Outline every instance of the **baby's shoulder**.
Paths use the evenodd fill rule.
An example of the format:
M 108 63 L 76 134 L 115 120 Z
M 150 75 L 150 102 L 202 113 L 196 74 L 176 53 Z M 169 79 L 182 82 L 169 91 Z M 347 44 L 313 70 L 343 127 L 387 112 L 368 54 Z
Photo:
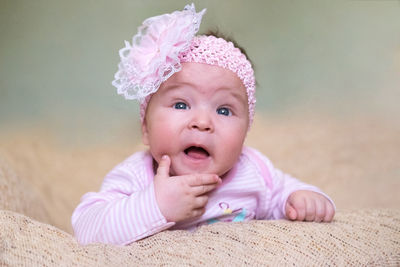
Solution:
M 140 151 L 133 153 L 120 163 L 122 165 L 133 165 L 131 164 L 141 165 L 145 164 L 147 159 L 152 156 L 147 152 L 149 151 Z
M 263 154 L 259 151 L 253 148 L 248 147 L 244 147 L 242 153 L 240 157 L 239 164 L 242 168 L 247 170 L 247 172 L 257 173 L 258 175 L 256 176 L 262 177 L 263 180 L 267 181 L 268 186 L 270 183 L 272 172 L 274 168 L 270 160 Z
M 250 147 L 243 147 L 243 149 L 240 158 L 243 162 L 244 163 L 249 164 L 253 166 L 257 166 L 259 167 L 265 165 L 269 168 L 272 164 L 268 157 L 266 156 L 258 150 Z
M 147 185 L 150 178 L 151 173 L 149 170 L 148 164 L 152 164 L 151 156 L 149 160 L 148 152 L 143 151 L 132 154 L 120 163 L 115 166 L 105 177 L 102 184 L 102 190 L 108 190 L 116 188 L 125 192 L 129 192 L 134 188 L 143 188 Z
M 138 151 L 140 152 L 136 152 L 128 157 L 120 163 L 115 166 L 112 170 L 111 172 L 122 171 L 127 172 L 125 173 L 137 174 L 141 177 L 148 172 L 148 170 L 152 168 L 152 158 L 149 152 L 147 151 Z

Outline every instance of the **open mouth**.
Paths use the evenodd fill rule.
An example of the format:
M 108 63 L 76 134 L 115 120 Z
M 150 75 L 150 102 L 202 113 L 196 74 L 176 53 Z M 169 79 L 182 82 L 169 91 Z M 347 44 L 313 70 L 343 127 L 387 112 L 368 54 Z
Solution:
M 208 151 L 201 147 L 193 146 L 191 146 L 184 150 L 184 152 L 185 154 L 192 158 L 197 159 L 205 159 L 211 155 L 208 152 Z

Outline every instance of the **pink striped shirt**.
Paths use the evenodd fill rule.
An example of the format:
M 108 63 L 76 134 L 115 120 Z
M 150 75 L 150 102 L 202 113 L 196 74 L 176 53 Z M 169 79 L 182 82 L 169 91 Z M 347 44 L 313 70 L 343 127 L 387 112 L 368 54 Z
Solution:
M 285 218 L 285 208 L 286 200 L 292 192 L 299 190 L 309 190 L 320 193 L 329 198 L 316 187 L 305 184 L 273 167 L 272 163 L 264 156 L 256 150 L 249 148 L 244 148 L 236 164 L 224 178 L 222 184 L 210 193 L 205 213 L 199 218 L 177 223 L 167 222 L 158 207 L 156 200 L 153 181 L 154 176 L 152 156 L 147 152 L 137 152 L 118 165 L 105 177 L 100 191 L 86 193 L 72 215 L 72 225 L 77 239 L 81 244 L 98 243 L 96 242 L 125 245 L 167 229 L 185 229 L 192 230 L 202 225 L 220 222 L 245 221 L 255 219 L 280 219 Z

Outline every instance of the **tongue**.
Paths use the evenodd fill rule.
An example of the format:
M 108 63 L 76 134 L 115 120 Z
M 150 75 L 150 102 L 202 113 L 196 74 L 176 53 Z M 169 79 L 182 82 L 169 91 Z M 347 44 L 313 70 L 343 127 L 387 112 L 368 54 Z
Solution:
M 188 149 L 187 154 L 188 156 L 193 158 L 196 159 L 206 159 L 208 157 L 208 153 L 203 149 L 201 148 L 197 148 L 193 147 Z

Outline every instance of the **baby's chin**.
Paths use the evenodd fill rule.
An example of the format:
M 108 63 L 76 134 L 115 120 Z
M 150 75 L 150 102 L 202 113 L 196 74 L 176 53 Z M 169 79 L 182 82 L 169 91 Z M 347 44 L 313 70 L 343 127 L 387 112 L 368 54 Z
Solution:
M 207 171 L 191 170 L 187 170 L 175 171 L 170 169 L 170 176 L 180 176 L 196 174 L 214 174 L 214 173 Z
M 207 169 L 206 170 L 196 169 L 184 168 L 180 168 L 176 170 L 171 166 L 170 171 L 170 176 L 179 176 L 197 174 L 215 174 L 222 178 L 222 177 L 226 175 L 229 171 Z

